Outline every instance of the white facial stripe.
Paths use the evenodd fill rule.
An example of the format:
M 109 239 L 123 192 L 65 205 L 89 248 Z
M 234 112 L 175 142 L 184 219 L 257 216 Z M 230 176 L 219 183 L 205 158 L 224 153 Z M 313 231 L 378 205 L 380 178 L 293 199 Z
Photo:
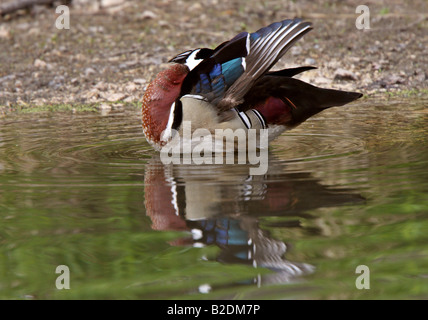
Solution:
M 198 50 L 193 51 L 193 53 L 189 55 L 189 56 L 186 60 L 186 61 L 185 65 L 188 66 L 188 67 L 190 71 L 194 69 L 199 63 L 203 61 L 203 59 L 195 59 L 196 54 L 200 51 L 200 49 L 196 49 Z
M 165 129 L 162 134 L 161 139 L 163 141 L 168 141 L 171 137 L 172 139 L 172 133 L 171 131 L 174 118 L 175 105 L 175 101 L 171 106 L 170 111 L 170 113 L 167 125 Z
M 249 55 L 250 51 L 250 43 L 251 45 L 250 40 L 250 33 L 248 33 L 246 41 L 246 45 L 247 55 Z

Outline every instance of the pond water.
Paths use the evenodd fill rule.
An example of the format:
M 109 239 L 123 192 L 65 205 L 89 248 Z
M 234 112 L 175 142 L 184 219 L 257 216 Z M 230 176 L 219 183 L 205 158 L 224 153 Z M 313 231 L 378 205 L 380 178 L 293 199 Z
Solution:
M 427 101 L 400 101 L 378 102 L 364 100 L 347 107 L 329 109 L 275 140 L 270 149 L 268 171 L 264 176 L 249 176 L 250 165 L 163 165 L 157 153 L 145 142 L 140 125 L 140 111 L 134 108 L 114 110 L 108 114 L 88 113 L 36 113 L 7 115 L 0 120 L 0 299 L 387 299 L 428 298 L 428 124 Z M 56 269 L 60 265 L 68 266 L 70 290 L 59 290 L 55 285 L 68 283 Z M 361 274 L 355 271 L 361 265 L 368 266 Z M 359 289 L 361 283 L 371 289 Z

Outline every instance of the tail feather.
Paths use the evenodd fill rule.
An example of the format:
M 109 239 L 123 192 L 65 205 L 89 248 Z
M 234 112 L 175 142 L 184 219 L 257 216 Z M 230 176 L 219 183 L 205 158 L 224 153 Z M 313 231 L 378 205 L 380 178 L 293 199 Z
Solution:
M 303 107 L 308 108 L 324 109 L 335 106 L 340 106 L 349 103 L 359 98 L 363 95 L 360 93 L 321 88 L 312 85 L 297 79 L 284 77 L 281 82 L 280 88 L 280 92 L 285 96 L 296 101 L 297 104 Z
M 277 76 L 274 72 L 261 78 L 255 85 L 252 91 L 246 95 L 244 104 L 239 107 L 240 110 L 245 110 L 255 108 L 265 117 L 268 123 L 281 124 L 293 127 L 303 122 L 307 119 L 325 109 L 336 106 L 341 106 L 351 102 L 361 97 L 361 93 L 320 88 L 306 83 L 300 80 L 285 76 Z M 264 95 L 257 95 L 257 92 L 264 92 Z
M 361 97 L 363 94 L 356 92 L 352 92 L 321 88 L 311 85 L 299 80 L 291 78 L 284 78 L 280 88 L 281 96 L 285 97 L 295 105 L 295 108 L 291 108 L 292 120 L 289 124 L 293 126 L 301 123 L 310 117 L 325 109 L 336 106 L 341 106 L 351 102 Z

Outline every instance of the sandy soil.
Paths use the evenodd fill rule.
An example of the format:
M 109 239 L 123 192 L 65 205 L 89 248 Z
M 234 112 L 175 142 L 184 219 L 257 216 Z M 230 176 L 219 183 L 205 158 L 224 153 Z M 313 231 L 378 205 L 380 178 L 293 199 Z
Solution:
M 242 30 L 253 31 L 272 22 L 287 18 L 300 17 L 313 22 L 315 29 L 305 36 L 278 64 L 276 68 L 301 65 L 313 65 L 319 68 L 303 75 L 302 79 L 318 86 L 360 91 L 369 97 L 375 94 L 390 97 L 401 95 L 428 97 L 428 1 L 365 1 L 370 10 L 370 30 L 359 30 L 354 23 L 359 15 L 355 11 L 361 1 L 269 1 L 207 0 L 203 2 L 159 0 L 136 1 L 130 0 L 74 0 L 70 8 L 70 29 L 56 29 L 55 22 L 59 16 L 53 7 L 40 6 L 0 18 L 0 105 L 3 110 L 12 110 L 18 106 L 32 107 L 48 104 L 97 105 L 108 102 L 135 103 L 140 99 L 148 82 L 159 71 L 166 66 L 168 59 L 185 50 L 198 47 L 214 47 Z

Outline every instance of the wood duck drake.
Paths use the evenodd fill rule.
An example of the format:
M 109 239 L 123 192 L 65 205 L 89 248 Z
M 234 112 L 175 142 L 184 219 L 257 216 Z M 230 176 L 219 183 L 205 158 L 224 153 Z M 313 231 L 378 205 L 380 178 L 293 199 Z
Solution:
M 361 97 L 360 93 L 319 88 L 293 78 L 293 76 L 316 67 L 307 66 L 277 71 L 269 71 L 296 41 L 312 29 L 312 24 L 297 18 L 274 23 L 253 33 L 243 32 L 228 41 L 224 42 L 214 49 L 202 48 L 185 51 L 170 60 L 171 66 L 158 74 L 148 86 L 142 100 L 142 117 L 143 129 L 146 139 L 158 150 L 172 139 L 175 133 L 181 133 L 183 121 L 191 121 L 192 129 L 205 128 L 214 133 L 215 129 L 268 129 L 269 142 L 286 130 L 296 127 L 310 117 L 329 107 L 344 105 Z

